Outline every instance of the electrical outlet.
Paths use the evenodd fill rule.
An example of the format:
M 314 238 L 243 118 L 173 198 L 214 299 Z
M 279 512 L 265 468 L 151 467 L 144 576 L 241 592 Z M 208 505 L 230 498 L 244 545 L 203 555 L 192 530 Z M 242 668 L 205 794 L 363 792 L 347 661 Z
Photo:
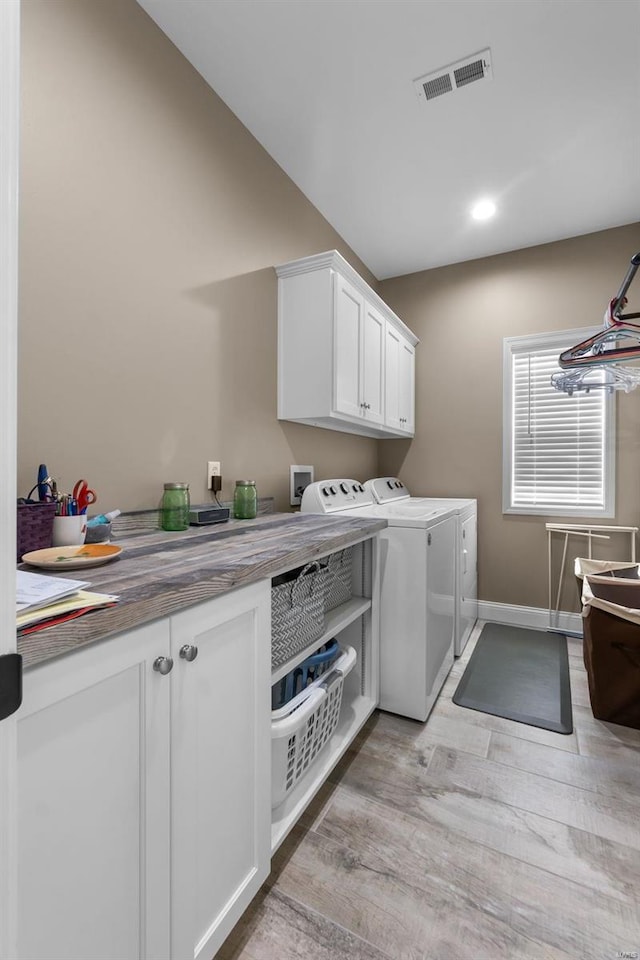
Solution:
M 221 463 L 217 461 L 207 461 L 207 487 L 210 491 L 214 489 L 213 477 L 221 477 Z

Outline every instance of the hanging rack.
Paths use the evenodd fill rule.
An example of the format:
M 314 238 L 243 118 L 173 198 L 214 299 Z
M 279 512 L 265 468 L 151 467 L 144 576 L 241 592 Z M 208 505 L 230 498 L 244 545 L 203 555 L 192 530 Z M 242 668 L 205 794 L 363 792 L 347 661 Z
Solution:
M 583 390 L 587 392 L 593 388 L 604 388 L 610 391 L 623 388 L 627 393 L 640 384 L 640 368 L 623 370 L 614 364 L 640 359 L 640 324 L 630 322 L 640 318 L 640 313 L 621 313 L 628 301 L 626 295 L 640 265 L 640 252 L 632 257 L 628 270 L 617 294 L 610 302 L 604 317 L 603 330 L 561 353 L 558 361 L 562 370 L 552 376 L 552 386 L 571 394 L 576 390 Z M 630 340 L 634 341 L 631 345 L 615 346 Z M 594 369 L 599 372 L 594 376 Z

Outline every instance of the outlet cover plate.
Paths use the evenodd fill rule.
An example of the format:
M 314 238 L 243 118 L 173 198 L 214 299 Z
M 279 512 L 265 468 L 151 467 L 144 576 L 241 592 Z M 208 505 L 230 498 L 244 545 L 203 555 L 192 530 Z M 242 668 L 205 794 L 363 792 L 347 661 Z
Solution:
M 314 482 L 314 469 L 313 465 L 290 465 L 290 502 L 291 506 L 300 506 L 302 494 L 306 486 Z

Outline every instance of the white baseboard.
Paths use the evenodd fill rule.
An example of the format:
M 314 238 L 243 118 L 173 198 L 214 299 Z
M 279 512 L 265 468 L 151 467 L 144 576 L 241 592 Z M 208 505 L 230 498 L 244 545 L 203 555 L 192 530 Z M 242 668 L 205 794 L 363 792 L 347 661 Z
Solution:
M 478 601 L 478 619 L 536 629 L 551 629 L 582 634 L 582 618 L 580 614 L 560 611 L 552 613 L 551 618 L 548 609 L 521 606 L 484 601 Z

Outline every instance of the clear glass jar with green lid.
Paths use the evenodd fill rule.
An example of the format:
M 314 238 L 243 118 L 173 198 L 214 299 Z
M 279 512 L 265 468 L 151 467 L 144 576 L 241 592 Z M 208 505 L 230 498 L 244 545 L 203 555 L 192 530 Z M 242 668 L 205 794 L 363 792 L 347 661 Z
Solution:
M 164 484 L 164 491 L 161 510 L 161 525 L 164 530 L 171 531 L 182 531 L 188 529 L 189 525 L 190 499 L 188 483 L 173 482 Z
M 255 484 L 255 480 L 237 480 L 234 495 L 233 508 L 234 518 L 239 519 L 254 519 L 257 515 L 257 493 Z

